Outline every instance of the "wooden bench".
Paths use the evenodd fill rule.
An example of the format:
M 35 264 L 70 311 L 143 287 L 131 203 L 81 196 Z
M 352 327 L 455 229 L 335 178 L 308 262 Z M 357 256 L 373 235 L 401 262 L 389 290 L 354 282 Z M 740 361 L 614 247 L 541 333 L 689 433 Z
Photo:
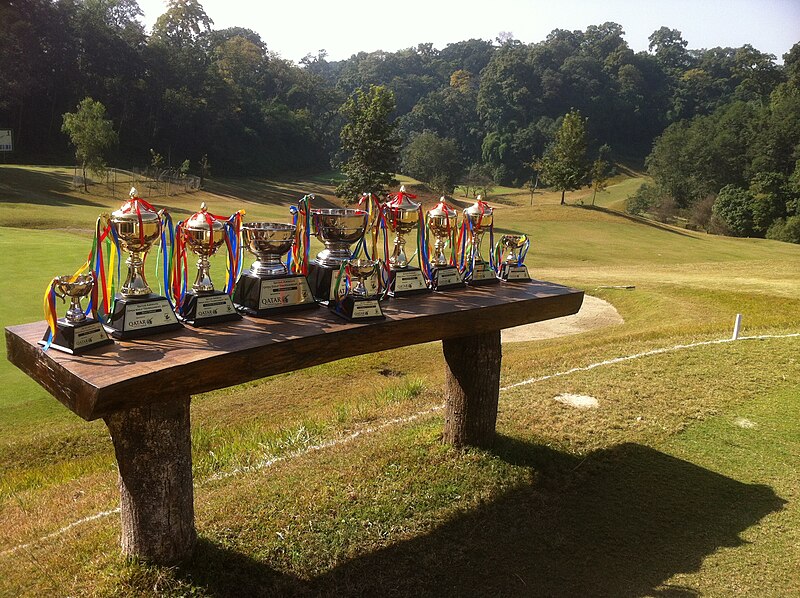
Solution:
M 159 563 L 172 563 L 190 557 L 195 541 L 189 408 L 191 395 L 357 355 L 442 339 L 446 367 L 444 440 L 456 446 L 489 446 L 494 438 L 499 394 L 501 352 L 500 329 L 575 314 L 582 304 L 584 292 L 548 282 L 509 283 L 384 301 L 385 320 L 362 324 L 348 323 L 323 308 L 260 319 L 246 317 L 241 321 L 200 329 L 190 328 L 104 347 L 80 357 L 52 350 L 45 353 L 37 343 L 45 332 L 45 322 L 6 327 L 7 358 L 76 414 L 87 420 L 103 418 L 110 431 L 119 468 L 123 553 Z

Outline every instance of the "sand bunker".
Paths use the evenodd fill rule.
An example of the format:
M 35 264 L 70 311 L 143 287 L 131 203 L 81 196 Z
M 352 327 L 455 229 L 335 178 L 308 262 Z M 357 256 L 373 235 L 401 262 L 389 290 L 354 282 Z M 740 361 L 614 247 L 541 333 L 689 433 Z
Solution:
M 581 308 L 578 314 L 502 330 L 502 342 L 518 342 L 534 340 L 540 340 L 580 333 L 610 325 L 622 324 L 624 321 L 612 304 L 601 299 L 586 294 Z

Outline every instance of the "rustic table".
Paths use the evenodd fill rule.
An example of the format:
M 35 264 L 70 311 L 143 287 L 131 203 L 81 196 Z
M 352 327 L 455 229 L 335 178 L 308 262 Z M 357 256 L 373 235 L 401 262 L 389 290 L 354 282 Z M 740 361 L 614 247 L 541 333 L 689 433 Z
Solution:
M 119 468 L 123 553 L 159 563 L 172 563 L 190 557 L 195 541 L 189 407 L 191 395 L 344 358 L 441 339 L 446 366 L 444 440 L 458 446 L 488 446 L 494 438 L 499 392 L 502 329 L 577 313 L 583 301 L 583 292 L 552 283 L 533 281 L 495 285 L 384 301 L 385 320 L 361 324 L 346 322 L 325 308 L 258 319 L 250 318 L 206 328 L 188 328 L 141 339 L 119 342 L 78 357 L 53 350 L 44 353 L 38 343 L 47 327 L 44 322 L 6 327 L 8 359 L 79 416 L 87 420 L 103 418 L 110 431 Z

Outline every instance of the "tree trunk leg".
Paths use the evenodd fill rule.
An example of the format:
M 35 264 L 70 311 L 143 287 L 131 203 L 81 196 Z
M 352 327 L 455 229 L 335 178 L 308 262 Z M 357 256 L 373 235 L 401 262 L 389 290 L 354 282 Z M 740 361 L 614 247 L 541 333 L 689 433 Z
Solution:
M 494 441 L 498 407 L 501 355 L 500 330 L 493 332 L 464 337 L 443 340 L 443 351 L 446 364 L 444 441 L 457 447 L 470 446 L 489 448 Z
M 121 546 L 123 554 L 160 564 L 169 564 L 184 560 L 191 556 L 196 540 L 194 523 L 190 420 L 190 397 L 186 396 L 112 414 L 104 419 L 110 431 L 118 464 L 122 531 Z

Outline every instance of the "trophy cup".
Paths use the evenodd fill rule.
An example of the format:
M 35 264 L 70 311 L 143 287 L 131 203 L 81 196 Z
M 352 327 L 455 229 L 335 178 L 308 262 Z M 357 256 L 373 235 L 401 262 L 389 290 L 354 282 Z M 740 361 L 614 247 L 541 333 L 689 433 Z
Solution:
M 193 326 L 200 326 L 241 319 L 234 307 L 230 297 L 226 292 L 215 289 L 209 273 L 210 267 L 209 259 L 225 243 L 226 233 L 224 221 L 208 213 L 206 204 L 202 202 L 200 210 L 182 223 L 178 228 L 179 239 L 198 257 L 196 278 L 191 288 L 187 291 L 178 308 L 179 315 L 184 321 Z M 229 256 L 232 261 L 235 256 Z
M 366 280 L 374 278 L 380 266 L 379 261 L 360 258 L 349 260 L 345 267 L 351 278 L 355 278 L 357 282 L 343 298 L 329 303 L 334 313 L 350 321 L 369 321 L 382 319 L 385 317 L 382 312 L 378 298 L 367 286 Z
M 471 252 L 466 257 L 470 262 L 467 266 L 468 273 L 465 278 L 467 284 L 471 286 L 481 286 L 499 282 L 495 272 L 483 259 L 481 253 L 481 245 L 483 237 L 487 229 L 491 231 L 493 224 L 493 209 L 478 195 L 474 204 L 463 211 L 465 223 L 471 229 Z
M 80 354 L 94 348 L 108 344 L 113 344 L 100 322 L 94 318 L 86 316 L 81 306 L 81 298 L 89 295 L 95 283 L 94 275 L 90 273 L 85 275 L 71 276 L 61 276 L 53 279 L 52 284 L 53 293 L 65 302 L 67 295 L 70 299 L 70 305 L 65 318 L 59 318 L 55 323 L 55 330 L 47 332 L 39 344 L 47 347 L 50 334 L 53 333 L 52 341 L 49 346 L 55 349 L 71 354 Z
M 500 246 L 505 248 L 508 252 L 506 259 L 502 262 L 499 275 L 500 279 L 506 281 L 531 281 L 527 267 L 523 264 L 528 243 L 528 239 L 525 235 L 513 234 L 503 234 L 500 239 Z M 500 254 L 499 258 L 503 258 Z
M 404 235 L 409 233 L 420 225 L 419 204 L 412 202 L 403 185 L 399 192 L 383 205 L 384 219 L 389 230 L 395 234 L 394 247 L 389 263 L 391 272 L 389 284 L 390 294 L 395 297 L 427 292 L 430 290 L 420 269 L 411 266 L 404 250 L 405 240 Z
M 233 302 L 241 310 L 250 315 L 265 316 L 275 313 L 317 307 L 305 276 L 301 274 L 290 274 L 281 258 L 291 250 L 297 226 L 289 224 L 262 222 L 242 224 L 243 245 L 257 258 L 249 271 L 243 272 L 237 281 L 233 296 Z
M 314 298 L 322 303 L 338 298 L 334 294 L 336 278 L 342 264 L 351 258 L 350 245 L 358 242 L 364 235 L 368 225 L 368 211 L 349 208 L 335 208 L 333 209 L 311 209 L 311 217 L 314 233 L 325 245 L 325 249 L 317 254 L 316 258 L 309 263 L 308 279 Z
M 452 244 L 457 225 L 457 212 L 447 204 L 443 195 L 439 203 L 425 215 L 428 229 L 432 232 L 435 238 L 434 251 L 430 259 L 431 275 L 431 282 L 433 290 L 443 290 L 464 287 L 462 275 L 458 268 L 450 263 L 444 252 L 448 241 Z
M 126 262 L 128 269 L 126 280 L 115 297 L 113 306 L 106 325 L 113 337 L 122 339 L 133 338 L 177 329 L 181 327 L 167 298 L 152 292 L 146 281 L 144 274 L 144 256 L 161 233 L 162 224 L 161 217 L 163 211 L 157 212 L 150 204 L 138 197 L 136 189 L 132 187 L 129 200 L 119 209 L 111 214 L 110 225 L 122 250 L 130 254 Z

